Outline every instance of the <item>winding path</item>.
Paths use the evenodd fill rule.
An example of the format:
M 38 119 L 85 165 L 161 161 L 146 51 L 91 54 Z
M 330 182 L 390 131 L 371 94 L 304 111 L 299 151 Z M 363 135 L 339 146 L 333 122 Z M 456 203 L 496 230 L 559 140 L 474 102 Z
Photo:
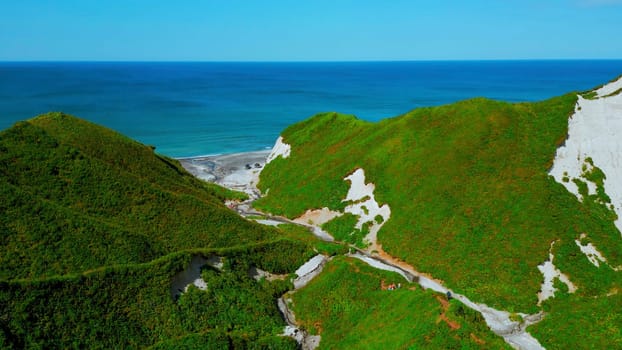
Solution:
M 529 325 L 539 322 L 545 315 L 541 312 L 531 315 L 520 313 L 522 321 L 511 321 L 509 312 L 495 309 L 483 304 L 474 303 L 465 296 L 451 291 L 454 299 L 458 300 L 468 307 L 482 314 L 489 328 L 496 334 L 504 338 L 506 342 L 516 349 L 525 350 L 542 350 L 545 348 L 525 330 Z M 252 179 L 248 182 L 242 181 L 234 184 L 221 180 L 215 183 L 234 190 L 241 190 L 249 195 L 249 199 L 242 202 L 227 202 L 229 207 L 243 217 L 263 217 L 263 220 L 257 220 L 260 224 L 275 225 L 283 223 L 303 226 L 307 228 L 319 239 L 331 242 L 335 241 L 333 237 L 318 226 L 296 222 L 285 217 L 266 214 L 254 209 L 252 205 L 255 200 L 261 197 L 261 193 L 255 186 L 260 172 L 251 171 L 245 176 L 230 176 L 237 170 L 233 167 L 226 170 L 225 174 L 236 179 Z M 359 259 L 376 268 L 395 272 L 401 275 L 409 282 L 417 282 L 423 289 L 431 289 L 437 292 L 445 294 L 450 290 L 439 281 L 427 274 L 417 271 L 410 265 L 388 254 L 374 238 L 371 244 L 374 250 L 374 254 L 343 242 L 335 242 L 341 244 L 346 245 L 356 252 L 349 256 Z M 312 336 L 297 328 L 294 314 L 288 307 L 288 293 L 278 300 L 278 305 L 285 321 L 288 325 L 285 330 L 285 335 L 294 337 L 304 349 L 313 349 L 319 345 L 320 336 Z M 313 274 L 305 274 L 296 279 L 294 291 L 302 287 L 321 272 L 321 267 L 312 269 Z M 211 169 L 201 168 L 202 172 L 215 171 L 224 171 L 221 169 Z M 236 171 L 243 172 L 246 170 L 242 169 Z M 265 165 L 262 161 L 261 168 Z M 196 171 L 196 166 L 192 169 Z
M 410 265 L 386 253 L 378 243 L 373 244 L 377 253 L 372 253 L 343 242 L 335 242 L 346 245 L 356 252 L 348 256 L 359 259 L 373 267 L 384 270 L 395 272 L 401 275 L 409 282 L 415 282 L 425 289 L 431 289 L 437 292 L 445 294 L 450 291 L 454 299 L 458 300 L 468 307 L 482 314 L 489 328 L 496 334 L 504 338 L 506 342 L 516 349 L 525 350 L 542 350 L 546 349 L 526 331 L 527 327 L 540 321 L 544 316 L 543 311 L 532 315 L 520 313 L 523 322 L 514 321 L 510 319 L 510 312 L 495 309 L 484 304 L 479 304 L 472 301 L 465 296 L 451 291 L 440 282 L 431 276 L 417 271 Z M 263 216 L 269 221 L 299 225 L 306 227 L 318 238 L 325 241 L 334 241 L 334 238 L 317 226 L 302 224 L 281 216 L 274 216 L 265 214 L 252 208 L 252 202 L 256 199 L 251 199 L 231 207 L 242 216 L 246 217 L 253 216 Z M 279 307 L 288 325 L 290 335 L 299 341 L 304 349 L 312 349 L 320 343 L 318 338 L 308 342 L 310 336 L 299 331 L 296 326 L 294 313 L 287 307 L 287 297 L 283 296 L 279 301 Z M 320 273 L 321 269 L 312 276 L 305 276 L 304 283 L 295 283 L 294 291 L 303 287 L 314 277 Z

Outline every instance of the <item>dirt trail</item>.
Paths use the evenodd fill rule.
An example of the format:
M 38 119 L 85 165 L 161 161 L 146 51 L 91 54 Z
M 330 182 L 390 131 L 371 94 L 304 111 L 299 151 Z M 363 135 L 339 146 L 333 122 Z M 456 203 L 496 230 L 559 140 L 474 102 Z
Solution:
M 448 312 L 449 306 L 449 301 L 441 296 L 437 295 L 436 298 L 438 300 L 442 307 L 443 312 L 441 313 L 439 317 L 439 321 L 441 320 L 445 322 L 452 330 L 456 330 L 461 328 L 461 325 L 458 323 L 449 319 L 446 315 L 447 310 Z

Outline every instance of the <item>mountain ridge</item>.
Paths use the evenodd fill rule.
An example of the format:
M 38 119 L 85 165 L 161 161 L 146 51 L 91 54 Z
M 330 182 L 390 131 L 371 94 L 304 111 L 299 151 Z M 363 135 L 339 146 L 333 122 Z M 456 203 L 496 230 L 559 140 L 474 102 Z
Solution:
M 294 340 L 283 337 L 283 321 L 274 299 L 284 299 L 296 313 L 300 330 L 325 337 L 321 344 L 340 344 L 345 331 L 349 343 L 371 347 L 413 344 L 442 347 L 506 348 L 485 318 L 493 314 L 509 318 L 496 332 L 514 346 L 504 332 L 526 326 L 515 333 L 537 348 L 600 347 L 622 344 L 620 333 L 622 299 L 618 266 L 622 266 L 622 241 L 615 225 L 615 197 L 607 197 L 606 175 L 598 158 L 581 157 L 582 172 L 557 181 L 550 173 L 560 146 L 575 143 L 567 123 L 587 99 L 618 101 L 621 91 L 610 84 L 581 94 L 572 93 L 535 103 L 512 103 L 475 98 L 448 105 L 416 109 L 401 116 L 372 123 L 336 113 L 323 113 L 286 128 L 261 173 L 259 187 L 265 195 L 256 200 L 200 181 L 189 175 L 177 161 L 154 153 L 154 147 L 143 145 L 115 132 L 62 113 L 51 113 L 28 120 L 0 133 L 0 192 L 6 200 L 1 204 L 0 343 L 3 347 L 106 348 L 117 346 L 168 348 L 187 346 L 214 348 L 296 348 Z M 398 274 L 370 269 L 346 251 L 363 250 L 367 257 L 416 268 L 419 284 L 403 281 Z M 292 273 L 306 260 L 317 254 L 341 255 L 327 260 L 325 271 L 306 286 L 292 287 Z M 221 262 L 200 266 L 196 281 L 174 292 L 171 282 L 197 257 L 204 260 L 215 258 Z M 330 231 L 340 243 L 317 242 L 303 227 L 292 226 L 293 222 Z M 275 222 L 250 209 L 251 204 L 267 213 L 288 216 Z M 377 336 L 368 336 L 378 316 L 384 320 Z M 323 329 L 333 317 L 341 315 L 339 326 Z M 578 186 L 579 195 L 564 187 L 570 181 Z M 395 321 L 408 316 L 410 326 Z M 315 220 L 308 210 L 318 210 Z M 266 278 L 275 274 L 290 277 Z M 373 215 L 383 207 L 383 215 Z
M 590 92 L 572 93 L 535 103 L 509 103 L 478 98 L 443 106 L 417 109 L 398 117 L 371 123 L 329 112 L 286 128 L 281 135 L 283 142 L 292 148 L 288 157 L 274 159 L 261 173 L 259 188 L 267 195 L 256 202 L 257 207 L 267 212 L 295 218 L 310 210 L 344 211 L 347 188 L 346 178 L 357 169 L 364 169 L 366 180 L 375 186 L 374 196 L 380 205 L 389 204 L 392 214 L 378 233 L 378 243 L 387 253 L 444 282 L 447 287 L 493 307 L 518 313 L 552 312 L 557 321 L 568 316 L 570 301 L 583 304 L 577 308 L 584 310 L 594 303 L 591 298 L 607 298 L 613 305 L 620 303 L 616 291 L 620 284 L 620 274 L 613 268 L 622 262 L 622 240 L 613 222 L 618 216 L 595 197 L 580 201 L 548 174 L 554 163 L 557 150 L 568 137 L 568 120 L 576 111 L 578 96 L 590 96 Z M 603 344 L 613 333 L 594 329 L 601 317 L 618 318 L 600 304 L 600 314 L 579 319 L 571 328 L 579 335 L 589 328 Z M 558 347 L 569 342 L 553 334 L 560 325 L 546 321 L 532 326 L 541 337 L 545 333 L 551 339 L 541 345 Z M 547 288 L 545 271 L 548 263 L 561 272 L 559 277 L 552 277 L 554 297 L 542 302 L 538 294 Z M 582 250 L 589 241 L 599 248 L 610 265 L 595 266 Z M 561 273 L 567 275 L 576 287 L 576 291 L 564 286 Z M 356 227 L 350 227 L 353 245 L 359 234 Z M 615 99 L 620 96 L 608 94 L 597 98 Z M 590 237 L 577 243 L 585 232 Z M 619 79 L 603 85 L 608 88 Z M 598 172 L 585 175 L 598 178 Z M 330 229 L 330 221 L 323 228 Z

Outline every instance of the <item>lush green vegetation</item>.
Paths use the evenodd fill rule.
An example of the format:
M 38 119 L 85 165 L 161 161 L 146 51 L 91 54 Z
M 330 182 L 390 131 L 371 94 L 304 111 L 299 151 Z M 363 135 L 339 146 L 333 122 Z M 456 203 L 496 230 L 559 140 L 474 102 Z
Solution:
M 507 348 L 506 344 L 487 329 L 480 315 L 461 305 L 407 283 L 397 274 L 376 270 L 359 261 L 339 256 L 347 251 L 346 245 L 320 242 L 298 225 L 263 226 L 242 218 L 221 204 L 225 198 L 244 199 L 244 195 L 201 182 L 184 171 L 177 161 L 155 154 L 154 150 L 107 129 L 61 113 L 52 113 L 19 123 L 0 134 L 0 348 L 223 348 L 296 349 L 294 340 L 278 336 L 284 325 L 274 300 L 292 287 L 290 281 L 256 281 L 248 275 L 252 266 L 277 274 L 289 274 L 317 252 L 335 256 L 318 278 L 292 295 L 296 317 L 311 333 L 322 333 L 322 348 Z M 567 136 L 567 119 L 575 107 L 576 95 L 570 94 L 542 102 L 513 104 L 477 99 L 439 107 L 418 109 L 402 116 L 371 124 L 336 112 L 323 114 L 287 128 L 282 135 L 292 147 L 290 158 L 273 160 L 263 171 L 260 186 L 269 195 L 256 202 L 257 208 L 294 218 L 309 209 L 326 207 L 343 211 L 349 184 L 342 179 L 359 167 L 365 169 L 366 181 L 374 183 L 377 202 L 391 206 L 391 216 L 379 233 L 379 241 L 389 253 L 442 280 L 450 288 L 480 302 L 512 312 L 535 312 L 542 277 L 536 266 L 547 259 L 552 241 L 555 264 L 579 289 L 571 296 L 559 281 L 556 297 L 542 304 L 547 317 L 531 329 L 546 348 L 597 348 L 622 346 L 619 310 L 621 277 L 611 266 L 622 266 L 622 240 L 612 221 L 617 218 L 603 189 L 604 173 L 588 160 L 581 179 L 572 179 L 582 191 L 582 203 L 547 175 L 557 148 Z M 192 287 L 178 298 L 171 296 L 171 281 L 195 255 L 225 257 L 223 271 L 204 266 L 201 274 L 208 287 L 205 291 Z M 362 247 L 366 228 L 355 230 L 356 217 L 346 214 L 323 225 L 339 240 Z M 592 265 L 574 242 L 585 233 L 582 243 L 593 242 L 607 259 L 609 264 Z M 400 282 L 403 287 L 389 292 L 380 286 Z M 597 194 L 588 195 L 586 180 L 596 184 Z
M 0 259 L 0 348 L 124 348 L 185 349 L 205 348 L 294 349 L 298 347 L 293 339 L 279 336 L 285 326 L 274 301 L 293 286 L 290 281 L 256 281 L 248 275 L 253 266 L 277 274 L 290 274 L 314 254 L 340 255 L 348 251 L 344 245 L 318 241 L 303 226 L 282 224 L 277 228 L 266 227 L 241 218 L 220 203 L 226 198 L 243 199 L 243 195 L 201 182 L 188 175 L 176 161 L 154 154 L 153 150 L 114 132 L 64 114 L 54 113 L 20 123 L 0 134 L 0 190 L 2 197 L 0 223 L 2 249 Z M 173 277 L 185 269 L 194 255 L 224 257 L 223 271 L 206 265 L 200 273 L 208 288 L 201 290 L 193 286 L 179 296 L 171 293 Z M 444 334 L 431 334 L 431 342 L 440 342 Z M 418 303 L 417 299 L 405 299 L 409 303 Z M 397 344 L 394 338 L 383 344 Z M 350 334 L 356 338 L 359 329 Z
M 244 195 L 199 181 L 183 170 L 177 161 L 155 154 L 152 149 L 109 130 L 61 113 L 51 113 L 20 123 L 0 133 L 0 308 L 0 348 L 106 348 L 224 348 L 295 349 L 297 344 L 291 339 L 280 337 L 284 324 L 274 301 L 292 286 L 286 281 L 256 281 L 248 276 L 251 266 L 275 273 L 289 274 L 313 255 L 316 243 L 309 234 L 306 240 L 293 238 L 289 231 L 264 226 L 243 219 L 222 204 L 225 198 L 243 199 Z M 205 291 L 192 287 L 178 298 L 171 296 L 172 277 L 186 268 L 192 256 L 197 255 L 225 257 L 224 271 L 205 268 L 202 274 L 209 288 Z
M 340 254 L 344 254 L 348 252 L 348 248 L 342 244 L 331 242 L 319 241 L 312 235 L 311 235 L 307 227 L 293 224 L 282 224 L 278 226 L 283 236 L 293 240 L 305 242 L 309 245 L 318 253 L 323 254 L 328 256 L 332 256 Z
M 562 294 L 547 303 L 546 308 L 550 312 L 544 320 L 537 324 L 530 327 L 529 332 L 546 344 L 550 344 L 546 349 L 622 349 L 622 315 L 619 311 L 622 307 L 622 296 L 616 288 L 612 295 L 604 294 L 596 298 L 583 298 L 570 294 Z
M 184 171 L 176 161 L 153 153 L 151 148 L 140 144 L 112 131 L 66 115 L 56 113 L 38 117 L 18 124 L 0 134 L 0 195 L 3 199 L 0 205 L 0 226 L 3 248 L 0 252 L 0 279 L 31 278 L 76 272 L 113 264 L 143 263 L 176 251 L 198 247 L 224 247 L 276 238 L 278 233 L 261 225 L 241 219 L 233 212 L 221 204 L 223 197 L 239 195 L 201 182 Z
M 509 349 L 502 339 L 491 332 L 484 323 L 481 315 L 465 307 L 454 299 L 447 303 L 444 296 L 428 291 L 423 291 L 417 284 L 409 284 L 398 274 L 375 269 L 354 258 L 336 257 L 326 265 L 324 272 L 303 289 L 296 291 L 293 295 L 293 306 L 297 319 L 312 333 L 321 333 L 320 348 L 383 349 L 425 349 Z M 394 290 L 382 290 L 381 285 L 402 283 L 401 288 Z
M 90 272 L 48 278 L 0 282 L 0 348 L 91 348 L 142 347 L 162 342 L 157 348 L 173 348 L 184 344 L 189 347 L 193 339 L 210 338 L 214 345 L 221 341 L 241 345 L 234 348 L 245 348 L 244 344 L 256 342 L 263 338 L 270 339 L 281 332 L 284 325 L 274 300 L 291 287 L 287 281 L 257 282 L 248 276 L 250 265 L 282 272 L 291 272 L 307 258 L 304 245 L 286 240 L 277 241 L 230 249 L 208 250 L 197 250 L 172 254 L 148 263 L 105 267 Z M 206 292 L 192 287 L 176 301 L 170 294 L 172 276 L 186 267 L 191 257 L 196 254 L 207 256 L 214 254 L 225 257 L 223 272 L 207 267 L 203 269 L 202 276 L 209 286 Z M 283 341 L 290 348 L 295 348 L 295 342 Z
M 365 224 L 360 230 L 355 228 L 358 219 L 355 215 L 348 213 L 333 219 L 323 225 L 322 228 L 331 234 L 336 240 L 349 243 L 361 248 L 365 247 L 364 237 L 370 232 Z
M 587 98 L 585 99 L 593 100 L 598 98 L 598 95 L 596 91 L 590 91 L 582 94 L 582 97 Z
M 268 194 L 255 205 L 266 211 L 294 218 L 308 209 L 327 207 L 342 211 L 348 186 L 343 178 L 358 168 L 364 168 L 367 181 L 377 185 L 374 193 L 380 205 L 387 203 L 391 208 L 391 217 L 378 234 L 380 242 L 388 253 L 445 282 L 448 287 L 494 307 L 512 312 L 537 312 L 537 293 L 543 278 L 536 266 L 547 259 L 551 242 L 555 241 L 555 264 L 579 287 L 573 302 L 589 300 L 621 285 L 620 275 L 607 266 L 596 267 L 590 264 L 574 242 L 584 232 L 605 256 L 612 267 L 622 265 L 622 240 L 613 223 L 615 215 L 606 205 L 604 193 L 591 196 L 580 202 L 547 174 L 552 164 L 557 147 L 566 139 L 568 117 L 573 113 L 577 98 L 575 93 L 540 102 L 513 104 L 482 99 L 475 99 L 444 106 L 418 109 L 399 117 L 370 124 L 347 115 L 324 113 L 287 128 L 281 136 L 292 148 L 290 158 L 273 160 L 262 172 L 260 188 Z M 566 317 L 567 306 L 551 309 L 555 319 Z M 598 182 L 602 174 L 596 168 L 584 176 Z M 608 333 L 595 330 L 591 337 L 606 339 Z M 543 346 L 562 344 L 559 339 L 547 339 Z M 559 322 L 549 324 L 551 335 L 554 327 L 565 327 Z M 334 232 L 348 232 L 347 228 L 339 228 Z

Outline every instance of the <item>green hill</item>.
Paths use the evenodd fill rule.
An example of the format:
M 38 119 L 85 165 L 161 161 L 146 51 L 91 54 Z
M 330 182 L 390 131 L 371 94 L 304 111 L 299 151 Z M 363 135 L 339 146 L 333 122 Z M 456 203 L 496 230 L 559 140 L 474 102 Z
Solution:
M 291 274 L 317 252 L 343 256 L 349 244 L 360 245 L 373 223 L 356 230 L 357 215 L 346 214 L 322 225 L 340 240 L 337 245 L 319 241 L 298 225 L 263 226 L 245 219 L 223 205 L 223 199 L 245 196 L 198 180 L 186 172 L 178 162 L 116 132 L 61 113 L 50 113 L 17 124 L 0 135 L 0 348 L 122 348 L 295 349 L 298 345 L 293 339 L 280 336 L 285 325 L 275 300 L 293 288 L 290 280 L 254 280 L 248 273 L 252 267 L 279 274 Z M 513 104 L 478 98 L 444 106 L 418 109 L 401 116 L 372 123 L 337 113 L 323 113 L 287 128 L 281 136 L 292 149 L 288 158 L 278 157 L 264 167 L 259 185 L 265 196 L 253 203 L 263 211 L 295 218 L 309 209 L 345 210 L 348 205 L 365 203 L 369 196 L 345 201 L 351 184 L 343 179 L 360 168 L 365 171 L 365 183 L 375 184 L 373 194 L 380 207 L 390 208 L 390 218 L 374 217 L 374 222 L 382 225 L 377 237 L 383 251 L 442 281 L 446 287 L 475 301 L 512 313 L 512 319 L 542 311 L 545 319 L 527 329 L 547 349 L 584 348 L 616 348 L 622 346 L 620 308 L 622 279 L 616 266 L 622 266 L 622 240 L 613 223 L 616 215 L 602 186 L 605 174 L 586 159 L 583 178 L 596 184 L 595 194 L 590 195 L 584 180 L 572 179 L 584 196 L 582 202 L 548 174 L 559 146 L 568 138 L 568 119 L 577 104 L 576 93 L 540 102 Z M 394 273 L 377 270 L 354 258 L 335 256 L 309 285 L 285 296 L 302 329 L 322 336 L 320 348 L 505 348 L 509 347 L 485 326 L 483 316 L 459 302 L 425 290 Z M 555 296 L 538 305 L 538 292 L 544 277 L 538 268 L 552 253 L 555 267 L 564 272 L 578 289 L 573 294 L 560 278 L 554 278 Z M 183 292 L 172 283 L 197 258 L 221 258 L 223 266 L 204 265 L 200 271 L 205 291 L 191 285 Z M 608 260 L 597 267 L 580 251 L 592 242 Z M 404 284 L 402 289 L 386 290 L 388 284 Z
M 0 255 L 0 279 L 32 278 L 83 271 L 111 264 L 143 263 L 176 251 L 199 247 L 224 247 L 276 238 L 276 232 L 254 223 L 243 220 L 222 204 L 222 192 L 194 178 L 185 172 L 176 161 L 156 154 L 151 149 L 112 131 L 64 114 L 48 114 L 18 124 L 0 134 L 0 187 L 2 195 L 0 226 L 3 231 L 3 249 Z
M 0 348 L 138 348 L 154 345 L 159 348 L 173 348 L 198 342 L 212 348 L 227 346 L 242 348 L 250 344 L 273 344 L 273 348 L 296 348 L 292 339 L 280 337 L 284 323 L 273 301 L 291 286 L 287 281 L 257 282 L 247 275 L 251 265 L 276 273 L 291 273 L 313 254 L 312 242 L 287 239 L 280 230 L 245 220 L 223 205 L 223 198 L 242 196 L 197 180 L 183 170 L 177 161 L 155 154 L 152 149 L 110 130 L 61 113 L 52 113 L 22 122 L 0 133 L 0 306 Z M 171 281 L 175 275 L 186 268 L 194 255 L 224 257 L 224 269 L 204 268 L 201 276 L 210 284 L 209 293 L 192 287 L 177 300 L 171 296 Z
M 616 311 L 602 307 L 606 303 L 593 301 L 621 288 L 622 277 L 610 267 L 622 265 L 622 240 L 613 223 L 616 214 L 594 197 L 581 202 L 546 173 L 552 165 L 556 150 L 566 139 L 569 116 L 573 113 L 577 99 L 576 94 L 569 94 L 541 102 L 513 104 L 478 98 L 444 106 L 418 109 L 401 116 L 372 123 L 362 121 L 353 116 L 331 113 L 321 114 L 287 128 L 282 134 L 285 143 L 291 146 L 290 157 L 276 159 L 267 165 L 261 175 L 260 188 L 267 195 L 254 205 L 268 212 L 294 218 L 311 209 L 327 208 L 342 212 L 350 184 L 343 179 L 360 167 L 365 170 L 366 183 L 376 184 L 374 194 L 379 205 L 388 204 L 392 214 L 377 235 L 384 251 L 445 282 L 446 286 L 479 302 L 507 311 L 534 313 L 539 310 L 537 296 L 543 277 L 536 267 L 548 259 L 552 241 L 556 267 L 567 273 L 578 288 L 573 297 L 549 299 L 543 306 L 550 320 L 574 319 L 571 324 L 549 321 L 533 326 L 546 348 L 562 348 L 568 341 L 562 334 L 577 334 L 577 348 L 590 347 L 592 337 L 601 342 L 622 342 L 620 335 L 621 326 Z M 586 232 L 607 258 L 610 266 L 595 267 L 581 253 L 574 241 Z M 325 228 L 338 227 L 343 238 L 343 226 L 349 223 L 351 232 L 356 220 L 346 220 L 345 216 L 327 224 Z M 599 313 L 571 313 L 571 304 L 582 310 L 597 306 Z M 609 318 L 608 328 L 594 327 Z M 607 298 L 617 305 L 619 297 L 615 295 Z
M 293 287 L 290 280 L 255 280 L 249 274 L 251 267 L 278 274 L 290 274 L 318 251 L 333 255 L 348 252 L 346 247 L 318 241 L 305 228 L 296 225 L 264 226 L 242 218 L 222 204 L 224 198 L 241 198 L 245 196 L 197 180 L 180 167 L 177 161 L 156 154 L 152 147 L 142 145 L 115 132 L 62 113 L 51 113 L 20 123 L 0 133 L 0 189 L 3 200 L 0 205 L 0 348 L 95 349 L 124 348 L 187 349 L 293 349 L 299 347 L 293 339 L 281 336 L 285 323 L 277 308 L 276 300 Z M 376 270 L 361 263 L 338 257 L 315 284 L 293 294 L 303 330 L 319 312 L 339 310 L 343 302 L 353 306 L 340 319 L 338 314 L 329 316 L 340 326 L 324 334 L 326 347 L 337 345 L 344 331 L 354 340 L 373 323 L 376 313 L 357 319 L 348 314 L 367 305 L 384 309 L 389 318 L 400 313 L 405 303 L 414 305 L 418 311 L 408 316 L 408 322 L 423 325 L 414 329 L 425 336 L 422 344 L 455 345 L 465 341 L 466 348 L 479 348 L 479 340 L 489 348 L 502 348 L 506 345 L 486 327 L 481 317 L 460 309 L 444 307 L 440 295 L 413 290 L 414 284 L 405 284 L 404 292 L 391 294 L 384 302 L 374 304 L 372 300 L 383 294 L 379 281 L 384 278 L 399 284 L 400 276 Z M 221 257 L 222 268 L 204 265 L 199 274 L 207 287 L 202 290 L 191 285 L 182 293 L 173 283 L 198 256 L 207 259 Z M 384 339 L 382 331 L 377 339 L 365 340 L 369 347 L 410 343 L 413 328 L 400 326 L 398 335 Z M 326 283 L 333 284 L 346 283 L 325 297 Z M 437 332 L 439 313 L 443 313 L 447 323 Z M 352 326 L 362 320 L 359 327 Z

